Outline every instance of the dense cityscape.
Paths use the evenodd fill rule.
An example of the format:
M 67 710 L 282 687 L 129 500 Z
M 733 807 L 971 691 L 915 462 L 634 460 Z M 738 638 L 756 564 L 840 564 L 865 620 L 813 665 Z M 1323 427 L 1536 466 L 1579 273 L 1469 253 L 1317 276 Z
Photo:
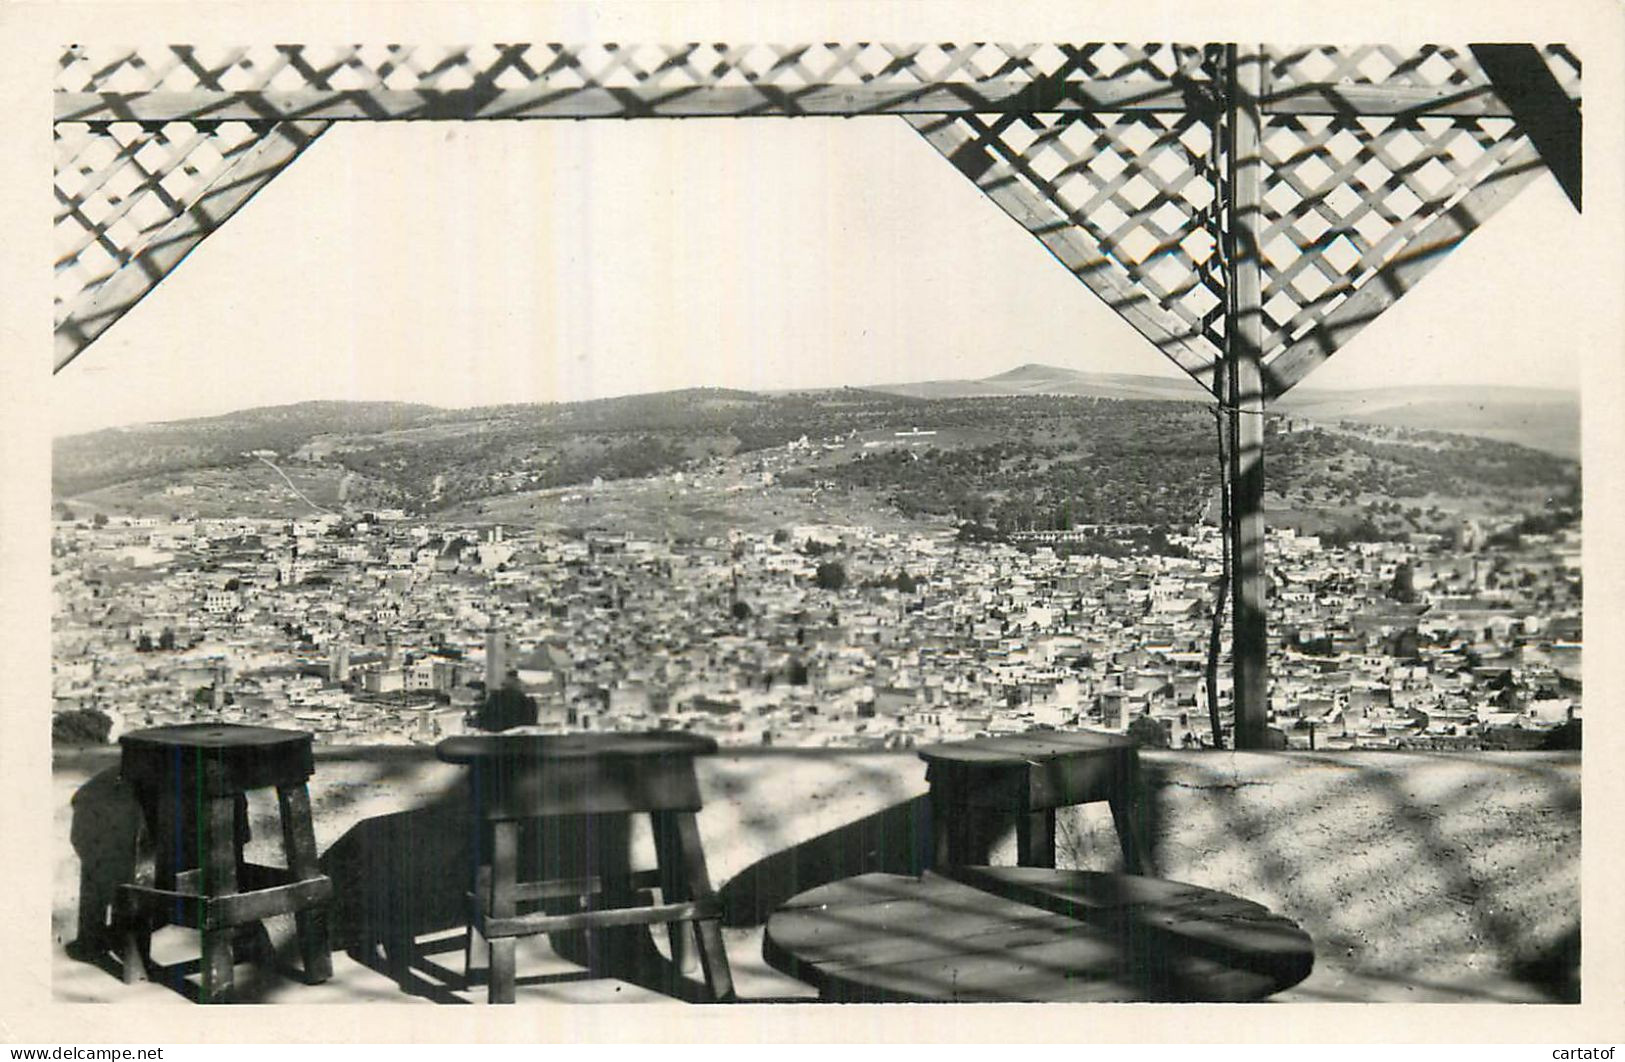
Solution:
M 1096 550 L 1100 542 L 1144 540 L 1145 527 L 1100 525 L 972 542 L 950 522 L 919 521 L 914 531 L 832 523 L 735 530 L 698 539 L 441 521 L 391 509 L 282 519 L 79 515 L 59 510 L 53 536 L 55 713 L 106 716 L 112 738 L 129 729 L 203 719 L 299 727 L 326 744 L 424 744 L 466 730 L 499 694 L 533 707 L 537 727 L 547 731 L 676 728 L 710 734 L 726 745 L 887 747 L 1038 728 L 1091 727 L 1185 748 L 1214 743 L 1207 698 L 1208 640 L 1222 543 L 1211 524 L 1166 530 L 1160 552 Z M 1270 585 L 1272 729 L 1288 747 L 1539 747 L 1580 719 L 1580 533 L 1577 526 L 1511 538 L 1466 520 L 1456 532 L 1335 545 L 1286 529 L 1271 529 L 1266 564 Z M 1216 668 L 1221 716 L 1228 729 L 1228 659 Z

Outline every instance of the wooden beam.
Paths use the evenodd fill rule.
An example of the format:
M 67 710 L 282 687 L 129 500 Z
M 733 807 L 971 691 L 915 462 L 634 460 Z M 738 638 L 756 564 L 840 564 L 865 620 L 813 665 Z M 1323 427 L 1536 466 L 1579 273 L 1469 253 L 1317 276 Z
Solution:
M 647 85 L 574 87 L 542 77 L 525 86 L 509 89 L 478 87 L 457 90 L 403 89 L 148 92 L 142 93 L 56 92 L 54 121 L 96 121 L 433 120 L 787 116 L 1063 111 L 1183 111 L 1203 95 L 1201 84 L 1144 78 L 1088 80 L 1066 78 L 918 83 L 893 80 L 861 84 L 687 86 Z
M 1386 264 L 1304 335 L 1271 361 L 1265 369 L 1266 398 L 1272 402 L 1302 380 L 1416 284 L 1470 234 L 1508 203 L 1526 184 L 1544 171 L 1537 150 L 1522 140 L 1502 164 L 1455 205 L 1428 224 L 1393 255 Z
M 833 116 L 1035 112 L 1183 112 L 1204 106 L 1211 89 L 1204 81 L 1173 83 L 1148 79 L 1071 80 L 1043 79 L 915 84 L 889 82 L 854 85 L 808 85 L 561 87 L 539 81 L 521 88 L 242 91 L 62 92 L 54 93 L 54 122 L 159 121 L 587 119 L 645 117 Z M 1419 117 L 1426 116 L 1514 117 L 1513 110 L 1490 85 L 1436 86 L 1302 83 L 1268 93 L 1260 104 L 1270 114 Z
M 85 347 L 138 303 L 204 239 L 219 228 L 329 127 L 327 122 L 279 122 L 264 138 L 240 154 L 179 216 L 158 231 L 101 285 L 81 300 L 55 329 L 55 373 L 73 361 Z
M 1230 536 L 1233 576 L 1231 580 L 1233 701 L 1235 715 L 1234 748 L 1242 750 L 1266 747 L 1268 677 L 1264 553 L 1263 473 L 1264 401 L 1261 366 L 1264 331 L 1259 233 L 1262 217 L 1261 113 L 1259 109 L 1265 61 L 1262 49 L 1252 45 L 1227 45 L 1230 86 L 1226 127 L 1231 196 L 1225 205 L 1228 272 L 1224 392 L 1230 427 L 1230 525 L 1224 532 Z
M 1473 44 L 1470 49 L 1522 130 L 1529 138 L 1578 213 L 1582 206 L 1582 120 L 1578 103 L 1565 93 L 1546 61 L 1532 44 Z
M 1112 268 L 1112 263 L 1081 227 L 1070 223 L 1055 207 L 1033 191 L 1008 161 L 996 159 L 958 122 L 940 117 L 905 116 L 906 121 L 1008 215 L 1040 241 L 1062 265 L 1206 390 L 1213 391 L 1217 356 L 1212 347 L 1185 322 L 1156 304 L 1146 293 Z
M 1488 85 L 1448 86 L 1427 86 L 1320 83 L 1304 83 L 1269 92 L 1261 100 L 1261 110 L 1268 114 L 1417 117 L 1428 116 L 1508 117 L 1513 113 Z

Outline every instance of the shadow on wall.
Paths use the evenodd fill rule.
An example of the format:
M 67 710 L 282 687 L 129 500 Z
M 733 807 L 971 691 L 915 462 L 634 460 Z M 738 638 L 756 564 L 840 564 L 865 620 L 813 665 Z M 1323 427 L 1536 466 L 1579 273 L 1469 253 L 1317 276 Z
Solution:
M 321 866 L 335 883 L 334 944 L 365 965 L 387 974 L 407 992 L 446 1002 L 464 1002 L 451 991 L 484 979 L 487 962 L 484 943 L 467 937 L 469 872 L 473 860 L 490 845 L 489 831 L 474 828 L 466 788 L 459 784 L 420 808 L 360 820 L 321 856 Z M 518 870 L 521 882 L 598 876 L 608 883 L 628 875 L 633 865 L 632 820 L 625 815 L 560 817 L 529 823 L 520 835 Z M 691 986 L 656 949 L 648 928 L 636 927 L 550 934 L 549 945 L 558 956 L 586 969 L 570 979 L 614 977 L 672 995 L 685 996 Z M 555 914 L 579 909 L 574 898 L 562 897 L 536 905 Z
M 116 886 L 131 880 L 134 870 L 141 811 L 131 791 L 121 783 L 119 768 L 113 767 L 98 772 L 76 790 L 71 799 L 70 841 L 79 864 L 79 896 L 76 937 L 68 946 L 70 955 L 91 961 L 118 947 L 111 934 L 111 914 Z
M 1176 827 L 1160 833 L 1159 871 L 1168 877 L 1244 895 L 1290 917 L 1312 935 L 1327 974 L 1304 986 L 1299 998 L 1336 1002 L 1402 997 L 1403 991 L 1424 990 L 1439 999 L 1497 998 L 1574 1003 L 1579 998 L 1578 847 L 1580 838 L 1578 777 L 1564 760 L 1512 759 L 1417 752 L 1374 755 L 1359 761 L 1312 755 L 1255 754 L 1239 765 L 1222 756 L 1192 758 L 1148 787 L 1154 815 L 1172 817 Z
M 333 946 L 368 965 L 383 967 L 407 988 L 417 938 L 466 925 L 464 891 L 468 885 L 466 869 L 471 855 L 467 802 L 460 787 L 410 810 L 362 819 L 337 839 L 319 858 L 320 868 L 334 881 L 334 902 L 330 917 Z
M 926 866 L 931 842 L 930 810 L 928 798 L 921 796 L 891 806 L 813 838 L 772 853 L 733 876 L 720 888 L 726 926 L 751 927 L 764 924 L 776 908 L 798 893 L 840 879 L 870 872 L 917 874 Z
M 772 854 L 734 875 L 721 889 L 726 926 L 749 927 L 763 925 L 776 909 L 801 892 L 842 879 L 875 872 L 920 875 L 933 861 L 933 817 L 928 795 L 919 795 Z M 1065 868 L 1115 870 L 1122 868 L 1119 844 L 1105 803 L 1087 804 L 1088 819 L 1063 811 L 1057 826 L 1057 865 Z M 968 842 L 973 864 L 1013 863 L 1013 819 L 992 815 L 971 820 Z M 1141 835 L 1150 849 L 1144 855 L 1151 869 L 1157 867 L 1164 801 L 1158 795 L 1166 782 L 1163 768 L 1148 764 L 1141 767 L 1142 792 L 1138 796 Z

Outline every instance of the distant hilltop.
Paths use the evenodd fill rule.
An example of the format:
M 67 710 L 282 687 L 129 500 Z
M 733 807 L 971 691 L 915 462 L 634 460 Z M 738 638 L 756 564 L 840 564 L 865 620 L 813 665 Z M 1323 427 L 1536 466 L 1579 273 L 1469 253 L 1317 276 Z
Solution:
M 1580 449 L 1579 396 L 1573 391 L 1547 388 L 1437 385 L 1346 390 L 1297 387 L 1272 406 L 1273 411 L 1315 421 L 1350 421 L 1423 430 L 1436 430 L 1518 444 L 1559 456 L 1578 459 Z M 1126 400 L 1211 401 L 1207 392 L 1189 378 L 1090 372 L 1028 362 L 1011 370 L 981 379 L 947 379 L 875 386 L 868 389 L 915 398 L 943 399 L 1024 395 L 1060 395 Z
M 911 397 L 939 399 L 1023 395 L 1058 395 L 1133 400 L 1201 401 L 1208 396 L 1193 380 L 1117 373 L 1093 373 L 1028 362 L 1004 373 L 976 380 L 950 379 L 876 386 L 867 389 Z

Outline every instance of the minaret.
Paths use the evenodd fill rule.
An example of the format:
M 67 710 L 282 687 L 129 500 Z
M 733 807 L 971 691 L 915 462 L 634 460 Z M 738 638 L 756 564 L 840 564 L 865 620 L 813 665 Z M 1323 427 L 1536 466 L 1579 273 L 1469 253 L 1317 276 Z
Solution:
M 488 629 L 486 639 L 486 691 L 493 692 L 502 687 L 506 679 L 507 666 L 506 653 L 506 639 L 502 630 L 493 625 Z
M 349 647 L 346 640 L 339 640 L 334 646 L 330 657 L 329 668 L 329 680 L 335 683 L 341 684 L 349 680 Z

